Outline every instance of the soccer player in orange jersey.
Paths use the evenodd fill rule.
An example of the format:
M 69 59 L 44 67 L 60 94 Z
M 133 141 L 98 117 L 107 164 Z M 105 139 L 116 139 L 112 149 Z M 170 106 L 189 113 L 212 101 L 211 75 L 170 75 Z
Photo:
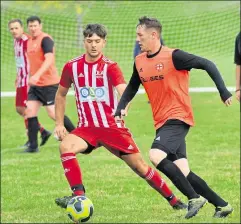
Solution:
M 26 53 L 27 49 L 27 42 L 29 38 L 28 34 L 24 33 L 22 21 L 19 19 L 13 19 L 8 22 L 8 24 L 9 30 L 12 35 L 14 39 L 14 53 L 16 64 L 17 71 L 17 75 L 15 80 L 16 96 L 15 101 L 16 109 L 17 113 L 23 117 L 25 123 L 26 133 L 28 133 L 28 121 L 26 117 L 27 99 L 28 91 L 29 85 L 28 87 L 29 71 L 29 61 L 28 61 Z M 37 126 L 41 134 L 41 138 L 42 140 L 40 144 L 40 146 L 44 145 L 47 141 L 51 134 L 51 133 L 44 128 L 39 122 Z M 24 146 L 24 147 L 28 147 L 29 145 L 29 141 L 27 141 Z
M 47 112 L 49 117 L 55 120 L 55 96 L 58 86 L 60 78 L 59 78 L 55 64 L 55 55 L 54 42 L 51 36 L 46 33 L 42 32 L 42 26 L 41 19 L 36 16 L 32 16 L 27 19 L 27 24 L 29 32 L 31 36 L 27 43 L 27 55 L 29 60 L 30 68 L 30 75 L 29 82 L 30 88 L 28 94 L 28 106 L 30 110 L 27 110 L 28 123 L 29 131 L 29 138 L 30 146 L 24 151 L 31 153 L 39 151 L 37 137 L 37 132 L 36 125 L 38 122 L 38 113 L 41 106 L 45 106 Z M 65 126 L 69 132 L 73 130 L 74 126 L 70 120 L 66 115 L 64 121 Z
M 236 88 L 235 92 L 236 94 L 236 98 L 240 103 L 240 87 L 241 89 L 240 76 L 241 74 L 240 73 L 241 53 L 240 32 L 239 33 L 236 37 L 235 44 L 234 58 L 234 62 L 236 65 Z
M 117 96 L 116 91 L 121 95 L 126 87 L 123 75 L 117 63 L 112 61 L 103 55 L 102 51 L 105 45 L 107 32 L 104 26 L 100 24 L 88 24 L 83 32 L 86 52 L 78 57 L 68 61 L 65 65 L 63 69 L 59 87 L 56 96 L 56 122 L 55 135 L 62 141 L 60 145 L 60 151 L 62 163 L 66 177 L 73 192 L 73 195 L 81 195 L 85 194 L 81 171 L 75 154 L 82 153 L 87 154 L 100 147 L 103 146 L 115 155 L 125 161 L 127 165 L 141 177 L 146 180 L 149 185 L 165 198 L 174 209 L 185 209 L 187 206 L 177 199 L 157 171 L 148 166 L 142 158 L 139 150 L 133 139 L 129 130 L 125 127 L 124 122 L 119 123 L 115 121 L 113 114 L 117 105 Z M 66 101 L 66 95 L 71 85 L 74 85 L 77 110 L 79 120 L 77 128 L 68 134 L 63 124 Z M 68 202 L 74 196 L 64 196 L 66 197 L 56 199 L 57 205 L 66 208 Z
M 188 211 L 185 218 L 190 218 L 196 215 L 199 210 L 206 203 L 206 199 L 216 207 L 214 217 L 224 217 L 228 215 L 233 211 L 232 207 L 212 190 L 206 183 L 206 182 L 190 170 L 188 163 L 186 152 L 186 144 L 185 139 L 190 127 L 194 125 L 193 113 L 189 93 L 189 71 L 194 68 L 205 70 L 213 80 L 216 85 L 223 103 L 228 107 L 231 103 L 231 94 L 227 89 L 219 72 L 214 64 L 209 60 L 190 54 L 178 49 L 172 49 L 166 46 L 160 45 L 160 39 L 162 27 L 159 21 L 154 18 L 143 17 L 139 19 L 139 23 L 136 28 L 137 40 L 143 53 L 136 57 L 133 69 L 133 74 L 127 87 L 121 98 L 115 114 L 116 121 L 122 121 L 125 111 L 123 110 L 136 94 L 141 83 L 142 84 L 149 98 L 152 109 L 156 135 L 151 147 L 149 154 L 150 159 L 156 168 L 165 174 L 173 183 L 189 200 Z

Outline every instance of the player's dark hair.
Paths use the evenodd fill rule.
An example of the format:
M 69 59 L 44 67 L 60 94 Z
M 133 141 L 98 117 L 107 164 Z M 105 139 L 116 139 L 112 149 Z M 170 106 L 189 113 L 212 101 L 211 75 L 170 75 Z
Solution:
M 145 25 L 146 28 L 153 28 L 157 30 L 160 36 L 162 31 L 162 26 L 160 22 L 160 21 L 155 18 L 152 18 L 144 16 L 140 18 L 139 19 L 139 24 L 138 22 L 137 26 L 142 25 L 140 26 Z
M 40 25 L 41 23 L 41 19 L 37 16 L 31 16 L 27 18 L 27 23 L 28 25 L 30 21 L 31 22 L 38 21 Z
M 13 19 L 8 22 L 8 26 L 13 23 L 18 22 L 21 26 L 22 28 L 23 24 L 22 21 L 20 19 L 16 18 L 17 19 Z
M 104 26 L 101 24 L 88 24 L 83 32 L 84 38 L 88 37 L 92 37 L 93 34 L 95 34 L 100 37 L 100 38 L 105 39 L 106 35 L 107 37 L 107 32 L 105 26 Z

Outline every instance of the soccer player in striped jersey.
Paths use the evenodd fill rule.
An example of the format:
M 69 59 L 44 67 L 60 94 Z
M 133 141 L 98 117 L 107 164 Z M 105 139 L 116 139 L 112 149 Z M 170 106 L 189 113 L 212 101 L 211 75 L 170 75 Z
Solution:
M 124 122 L 120 123 L 116 123 L 113 116 L 117 105 L 117 95 L 116 90 L 121 96 L 126 86 L 122 73 L 116 62 L 113 62 L 102 54 L 102 50 L 105 45 L 107 33 L 104 26 L 100 24 L 88 24 L 83 32 L 86 53 L 66 63 L 63 69 L 59 87 L 56 96 L 56 120 L 55 135 L 61 140 L 60 149 L 61 159 L 65 174 L 74 195 L 81 195 L 85 194 L 80 167 L 76 158 L 77 153 L 89 154 L 93 150 L 103 146 L 112 153 L 126 162 L 127 165 L 141 177 L 146 180 L 148 184 L 164 197 L 174 209 L 185 209 L 186 205 L 176 198 L 165 182 L 155 170 L 148 166 L 141 156 L 139 149 L 134 141 L 130 132 L 125 126 Z M 67 92 L 72 84 L 74 85 L 77 110 L 79 119 L 77 128 L 68 134 L 63 124 Z M 55 200 L 56 204 L 66 209 L 68 201 L 74 196 L 66 196 Z
M 160 41 L 162 26 L 158 20 L 154 18 L 143 17 L 139 19 L 139 23 L 136 28 L 137 39 L 143 52 L 135 58 L 135 62 L 133 68 L 133 74 L 127 87 L 121 98 L 115 114 L 116 121 L 122 121 L 126 106 L 133 98 L 139 89 L 140 83 L 144 87 L 151 104 L 156 132 L 156 135 L 151 147 L 149 154 L 150 159 L 154 166 L 166 175 L 173 183 L 189 200 L 188 207 L 188 211 L 185 218 L 190 218 L 196 215 L 206 202 L 206 199 L 215 206 L 215 210 L 214 217 L 225 217 L 232 213 L 233 208 L 210 188 L 204 180 L 190 170 L 188 163 L 186 152 L 186 143 L 185 138 L 190 128 L 194 123 L 193 113 L 188 89 L 189 85 L 189 71 L 194 68 L 205 70 L 213 80 L 219 91 L 221 99 L 226 106 L 231 105 L 232 99 L 232 94 L 228 91 L 218 70 L 212 62 L 206 59 L 188 53 L 178 49 L 173 49 L 161 45 Z
M 28 34 L 24 33 L 22 21 L 19 19 L 11 19 L 8 24 L 9 30 L 12 35 L 14 39 L 14 54 L 16 62 L 17 74 L 15 81 L 16 95 L 15 101 L 16 109 L 17 113 L 23 117 L 25 125 L 26 131 L 28 134 L 28 120 L 26 117 L 27 101 L 28 91 L 29 85 L 28 87 L 29 71 L 29 62 L 26 55 L 27 46 L 27 42 L 30 37 Z M 39 122 L 38 124 L 38 128 L 41 134 L 41 142 L 40 146 L 44 145 L 47 141 L 51 134 L 51 133 L 44 128 Z M 28 147 L 29 145 L 29 141 L 27 141 L 24 146 L 24 147 Z

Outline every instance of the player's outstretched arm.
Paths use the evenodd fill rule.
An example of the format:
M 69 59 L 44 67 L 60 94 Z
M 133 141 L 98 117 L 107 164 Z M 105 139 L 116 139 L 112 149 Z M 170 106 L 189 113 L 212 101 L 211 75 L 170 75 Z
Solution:
M 141 83 L 141 81 L 139 77 L 138 72 L 137 72 L 135 64 L 134 63 L 133 72 L 133 73 L 129 82 L 126 88 L 125 89 L 124 93 L 123 93 L 119 102 L 114 116 L 117 117 L 121 118 L 121 111 L 125 109 L 130 101 L 133 99 L 137 92 Z
M 231 99 L 232 95 L 227 89 L 220 73 L 215 64 L 211 61 L 207 59 L 194 55 L 188 53 L 181 50 L 175 50 L 172 56 L 174 65 L 177 70 L 191 70 L 192 68 L 205 70 L 209 75 L 214 82 L 220 94 L 220 96 L 223 102 L 228 106 L 231 104 Z

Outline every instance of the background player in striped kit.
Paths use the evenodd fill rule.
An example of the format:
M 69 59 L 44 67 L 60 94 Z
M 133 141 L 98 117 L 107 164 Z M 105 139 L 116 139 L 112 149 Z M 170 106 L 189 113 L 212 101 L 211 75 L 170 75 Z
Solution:
M 28 131 L 28 121 L 26 117 L 27 101 L 28 90 L 29 86 L 28 87 L 29 71 L 29 63 L 26 54 L 27 46 L 27 42 L 30 37 L 28 34 L 24 33 L 22 21 L 19 19 L 11 19 L 8 24 L 9 30 L 12 35 L 14 39 L 14 53 L 16 62 L 17 72 L 16 81 L 15 79 L 16 95 L 15 101 L 16 109 L 17 113 L 23 117 L 24 119 L 25 126 L 26 130 L 27 133 Z M 40 144 L 40 146 L 44 145 L 50 136 L 52 134 L 44 128 L 40 123 L 38 123 L 38 127 L 41 134 L 41 138 L 42 140 Z M 24 146 L 27 147 L 29 146 L 29 141 L 27 141 Z
M 115 155 L 125 161 L 127 165 L 141 177 L 145 179 L 149 185 L 161 194 L 170 204 L 175 209 L 185 209 L 186 205 L 176 198 L 165 182 L 155 170 L 148 166 L 142 158 L 138 148 L 133 139 L 131 134 L 124 124 L 124 122 L 120 123 L 115 122 L 113 115 L 117 105 L 117 95 L 115 89 L 121 95 L 126 87 L 122 72 L 116 62 L 111 61 L 102 54 L 102 50 L 105 46 L 107 33 L 104 26 L 100 24 L 89 24 L 83 32 L 86 53 L 74 59 L 67 62 L 64 66 L 60 83 L 56 96 L 56 122 L 55 135 L 61 140 L 60 149 L 61 159 L 65 174 L 74 195 L 81 195 L 85 194 L 80 167 L 76 158 L 76 153 L 89 153 L 98 147 L 103 146 Z M 72 83 L 74 87 L 76 100 L 77 110 L 79 119 L 77 128 L 67 135 L 66 130 L 63 125 L 66 100 L 66 95 Z M 68 202 L 74 196 L 64 196 L 66 197 L 56 199 L 57 205 L 66 208 Z

